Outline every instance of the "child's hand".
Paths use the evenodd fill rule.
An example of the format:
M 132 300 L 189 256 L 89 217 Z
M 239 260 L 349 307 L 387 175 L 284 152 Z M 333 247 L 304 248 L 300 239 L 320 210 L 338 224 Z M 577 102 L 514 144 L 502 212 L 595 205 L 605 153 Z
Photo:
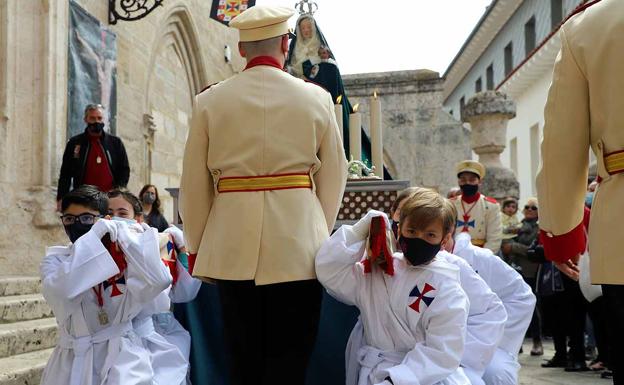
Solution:
M 386 228 L 391 228 L 390 223 L 388 219 L 386 214 L 380 211 L 375 210 L 371 210 L 366 213 L 366 215 L 353 225 L 352 229 L 362 240 L 367 238 L 372 220 L 373 217 L 382 216 L 386 224 Z
M 170 234 L 173 238 L 176 248 L 180 250 L 185 247 L 185 243 L 183 233 L 179 228 L 173 225 L 168 228 L 164 230 L 164 233 Z
M 109 234 L 111 242 L 116 242 L 117 238 L 117 226 L 113 221 L 104 219 L 98 219 L 91 229 L 100 239 L 104 237 L 104 235 Z

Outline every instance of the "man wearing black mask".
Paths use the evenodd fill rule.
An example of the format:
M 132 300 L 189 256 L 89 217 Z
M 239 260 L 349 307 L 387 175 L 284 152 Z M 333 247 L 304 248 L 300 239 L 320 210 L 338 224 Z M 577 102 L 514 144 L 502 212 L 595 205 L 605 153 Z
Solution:
M 479 189 L 481 180 L 485 175 L 485 168 L 481 163 L 470 160 L 466 160 L 459 163 L 457 167 L 458 184 L 461 190 L 461 195 L 451 199 L 457 209 L 458 215 L 457 221 L 456 234 L 463 232 L 468 232 L 472 239 L 472 243 L 476 246 L 487 248 L 491 250 L 495 253 L 499 251 L 502 239 L 502 228 L 499 205 L 495 199 L 483 195 L 479 193 Z
M 129 179 L 129 164 L 125 148 L 121 139 L 104 131 L 104 107 L 98 104 L 88 104 L 85 109 L 84 120 L 87 125 L 84 132 L 71 138 L 66 145 L 60 172 L 57 194 L 57 208 L 60 208 L 60 203 L 63 197 L 73 188 L 86 184 L 94 185 L 104 192 L 117 188 L 126 187 Z

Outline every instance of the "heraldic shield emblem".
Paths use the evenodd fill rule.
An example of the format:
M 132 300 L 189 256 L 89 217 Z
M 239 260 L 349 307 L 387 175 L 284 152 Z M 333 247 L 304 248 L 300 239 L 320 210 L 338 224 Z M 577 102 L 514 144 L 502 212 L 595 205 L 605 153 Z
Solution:
M 213 0 L 211 12 L 211 18 L 228 25 L 230 21 L 243 12 L 249 8 L 255 5 L 255 0 Z

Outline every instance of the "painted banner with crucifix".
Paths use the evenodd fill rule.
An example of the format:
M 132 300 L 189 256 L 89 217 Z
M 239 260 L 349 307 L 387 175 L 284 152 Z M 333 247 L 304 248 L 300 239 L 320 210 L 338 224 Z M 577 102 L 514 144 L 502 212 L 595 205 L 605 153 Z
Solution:
M 71 0 L 69 4 L 68 84 L 68 138 L 84 131 L 85 125 L 83 119 L 85 106 L 94 103 L 103 105 L 105 109 L 105 131 L 115 134 L 116 122 L 116 82 L 117 56 L 116 35 L 96 18 L 78 5 L 75 1 Z

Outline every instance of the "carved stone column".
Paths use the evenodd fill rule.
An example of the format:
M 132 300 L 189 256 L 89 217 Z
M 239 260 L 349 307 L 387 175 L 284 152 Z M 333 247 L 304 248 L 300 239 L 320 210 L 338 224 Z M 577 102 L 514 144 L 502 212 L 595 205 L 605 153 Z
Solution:
M 152 162 L 152 158 L 154 143 L 154 137 L 156 130 L 156 125 L 155 120 L 153 115 L 146 113 L 143 117 L 144 128 L 143 135 L 145 141 L 144 156 L 145 161 L 144 166 L 144 172 L 145 176 L 144 179 L 147 184 L 151 184 Z
M 516 116 L 516 107 L 514 102 L 503 93 L 496 91 L 488 91 L 477 94 L 469 99 L 462 111 L 462 121 L 469 123 L 471 127 L 471 148 L 479 156 L 479 160 L 486 168 L 486 175 L 482 182 L 482 192 L 487 195 L 499 200 L 507 196 L 519 197 L 519 184 L 512 170 L 503 166 L 500 157 L 506 146 L 506 133 L 508 121 Z

